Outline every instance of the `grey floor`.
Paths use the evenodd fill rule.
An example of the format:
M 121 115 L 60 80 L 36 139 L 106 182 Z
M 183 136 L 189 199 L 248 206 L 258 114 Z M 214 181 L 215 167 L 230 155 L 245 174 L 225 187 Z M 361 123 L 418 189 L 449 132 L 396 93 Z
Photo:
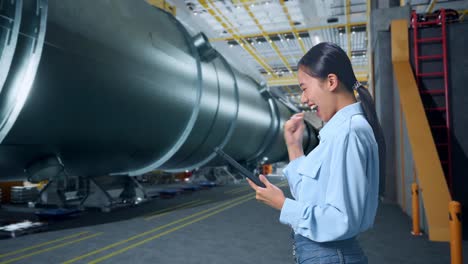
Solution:
M 256 201 L 246 184 L 217 187 L 188 194 L 183 194 L 171 199 L 158 199 L 134 208 L 118 209 L 109 213 L 90 211 L 78 218 L 50 224 L 49 231 L 8 239 L 0 240 L 0 263 L 172 263 L 176 264 L 215 263 L 292 263 L 290 244 L 290 229 L 278 222 L 279 212 Z M 429 242 L 426 236 L 414 237 L 410 235 L 410 221 L 397 206 L 390 204 L 381 204 L 374 228 L 358 237 L 362 246 L 369 257 L 370 263 L 388 264 L 401 263 L 421 263 L 428 264 L 450 263 L 449 247 L 448 243 Z M 467 253 L 468 245 L 465 241 L 464 250 Z M 287 189 L 279 180 L 273 180 L 282 185 Z

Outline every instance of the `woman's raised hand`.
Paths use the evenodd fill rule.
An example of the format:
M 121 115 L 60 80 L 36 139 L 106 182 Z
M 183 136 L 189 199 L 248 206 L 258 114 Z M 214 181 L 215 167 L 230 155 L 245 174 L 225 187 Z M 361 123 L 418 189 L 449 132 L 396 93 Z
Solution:
M 295 114 L 285 123 L 284 128 L 284 136 L 286 144 L 289 147 L 302 147 L 303 133 L 304 133 L 305 125 L 303 121 L 304 119 L 304 113 L 299 113 Z

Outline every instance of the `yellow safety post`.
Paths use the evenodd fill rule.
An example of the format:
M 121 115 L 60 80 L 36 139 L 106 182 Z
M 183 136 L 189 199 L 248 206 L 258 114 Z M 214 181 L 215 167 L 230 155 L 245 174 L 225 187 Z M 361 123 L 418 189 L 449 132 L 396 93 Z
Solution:
M 420 236 L 423 234 L 420 230 L 420 219 L 419 200 L 419 193 L 418 186 L 415 182 L 412 185 L 412 211 L 413 229 L 411 233 L 411 234 L 416 236 Z
M 450 239 L 451 263 L 452 264 L 463 264 L 462 247 L 462 236 L 461 213 L 461 204 L 456 201 L 450 201 L 449 204 L 449 217 Z

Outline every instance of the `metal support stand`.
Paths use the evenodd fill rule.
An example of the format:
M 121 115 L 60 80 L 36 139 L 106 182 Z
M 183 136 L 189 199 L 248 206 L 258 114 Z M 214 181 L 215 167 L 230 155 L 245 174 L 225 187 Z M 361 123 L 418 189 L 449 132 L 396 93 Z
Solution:
M 37 203 L 43 205 L 56 205 L 60 207 L 71 207 L 78 206 L 80 202 L 86 194 L 85 187 L 86 182 L 86 178 L 82 177 L 72 177 L 68 176 L 62 177 L 59 175 L 49 180 L 49 181 L 46 185 L 39 193 L 39 197 Z
M 230 173 L 226 166 L 223 166 L 219 167 L 214 167 L 213 169 L 213 173 L 216 178 L 216 183 L 219 184 L 223 184 L 232 183 L 236 184 L 240 183 L 240 179 L 236 178 L 233 174 Z
M 115 208 L 135 205 L 147 200 L 148 196 L 144 189 L 133 177 L 127 176 L 103 176 L 99 177 L 88 178 L 87 194 L 81 202 L 80 207 L 92 207 L 99 208 L 104 212 L 108 212 Z
M 218 167 L 209 167 L 203 168 L 194 173 L 190 178 L 191 183 L 208 182 L 213 182 L 220 185 L 225 184 L 231 183 L 238 184 L 242 179 L 242 177 L 236 177 L 236 175 L 231 173 L 226 166 L 222 166 Z
M 57 179 L 51 179 L 44 187 L 40 192 L 39 195 L 39 199 L 36 203 L 43 205 L 57 205 L 60 207 L 65 207 L 66 205 L 66 201 L 63 192 L 59 191 L 58 185 L 57 183 Z

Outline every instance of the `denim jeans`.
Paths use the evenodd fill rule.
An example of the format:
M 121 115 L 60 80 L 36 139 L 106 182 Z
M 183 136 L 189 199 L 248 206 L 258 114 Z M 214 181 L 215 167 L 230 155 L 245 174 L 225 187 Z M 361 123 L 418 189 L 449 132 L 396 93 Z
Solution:
M 356 238 L 353 238 L 339 241 L 325 242 L 316 242 L 297 234 L 293 234 L 293 256 L 296 264 L 367 264 L 368 262 L 367 258 L 361 248 Z

